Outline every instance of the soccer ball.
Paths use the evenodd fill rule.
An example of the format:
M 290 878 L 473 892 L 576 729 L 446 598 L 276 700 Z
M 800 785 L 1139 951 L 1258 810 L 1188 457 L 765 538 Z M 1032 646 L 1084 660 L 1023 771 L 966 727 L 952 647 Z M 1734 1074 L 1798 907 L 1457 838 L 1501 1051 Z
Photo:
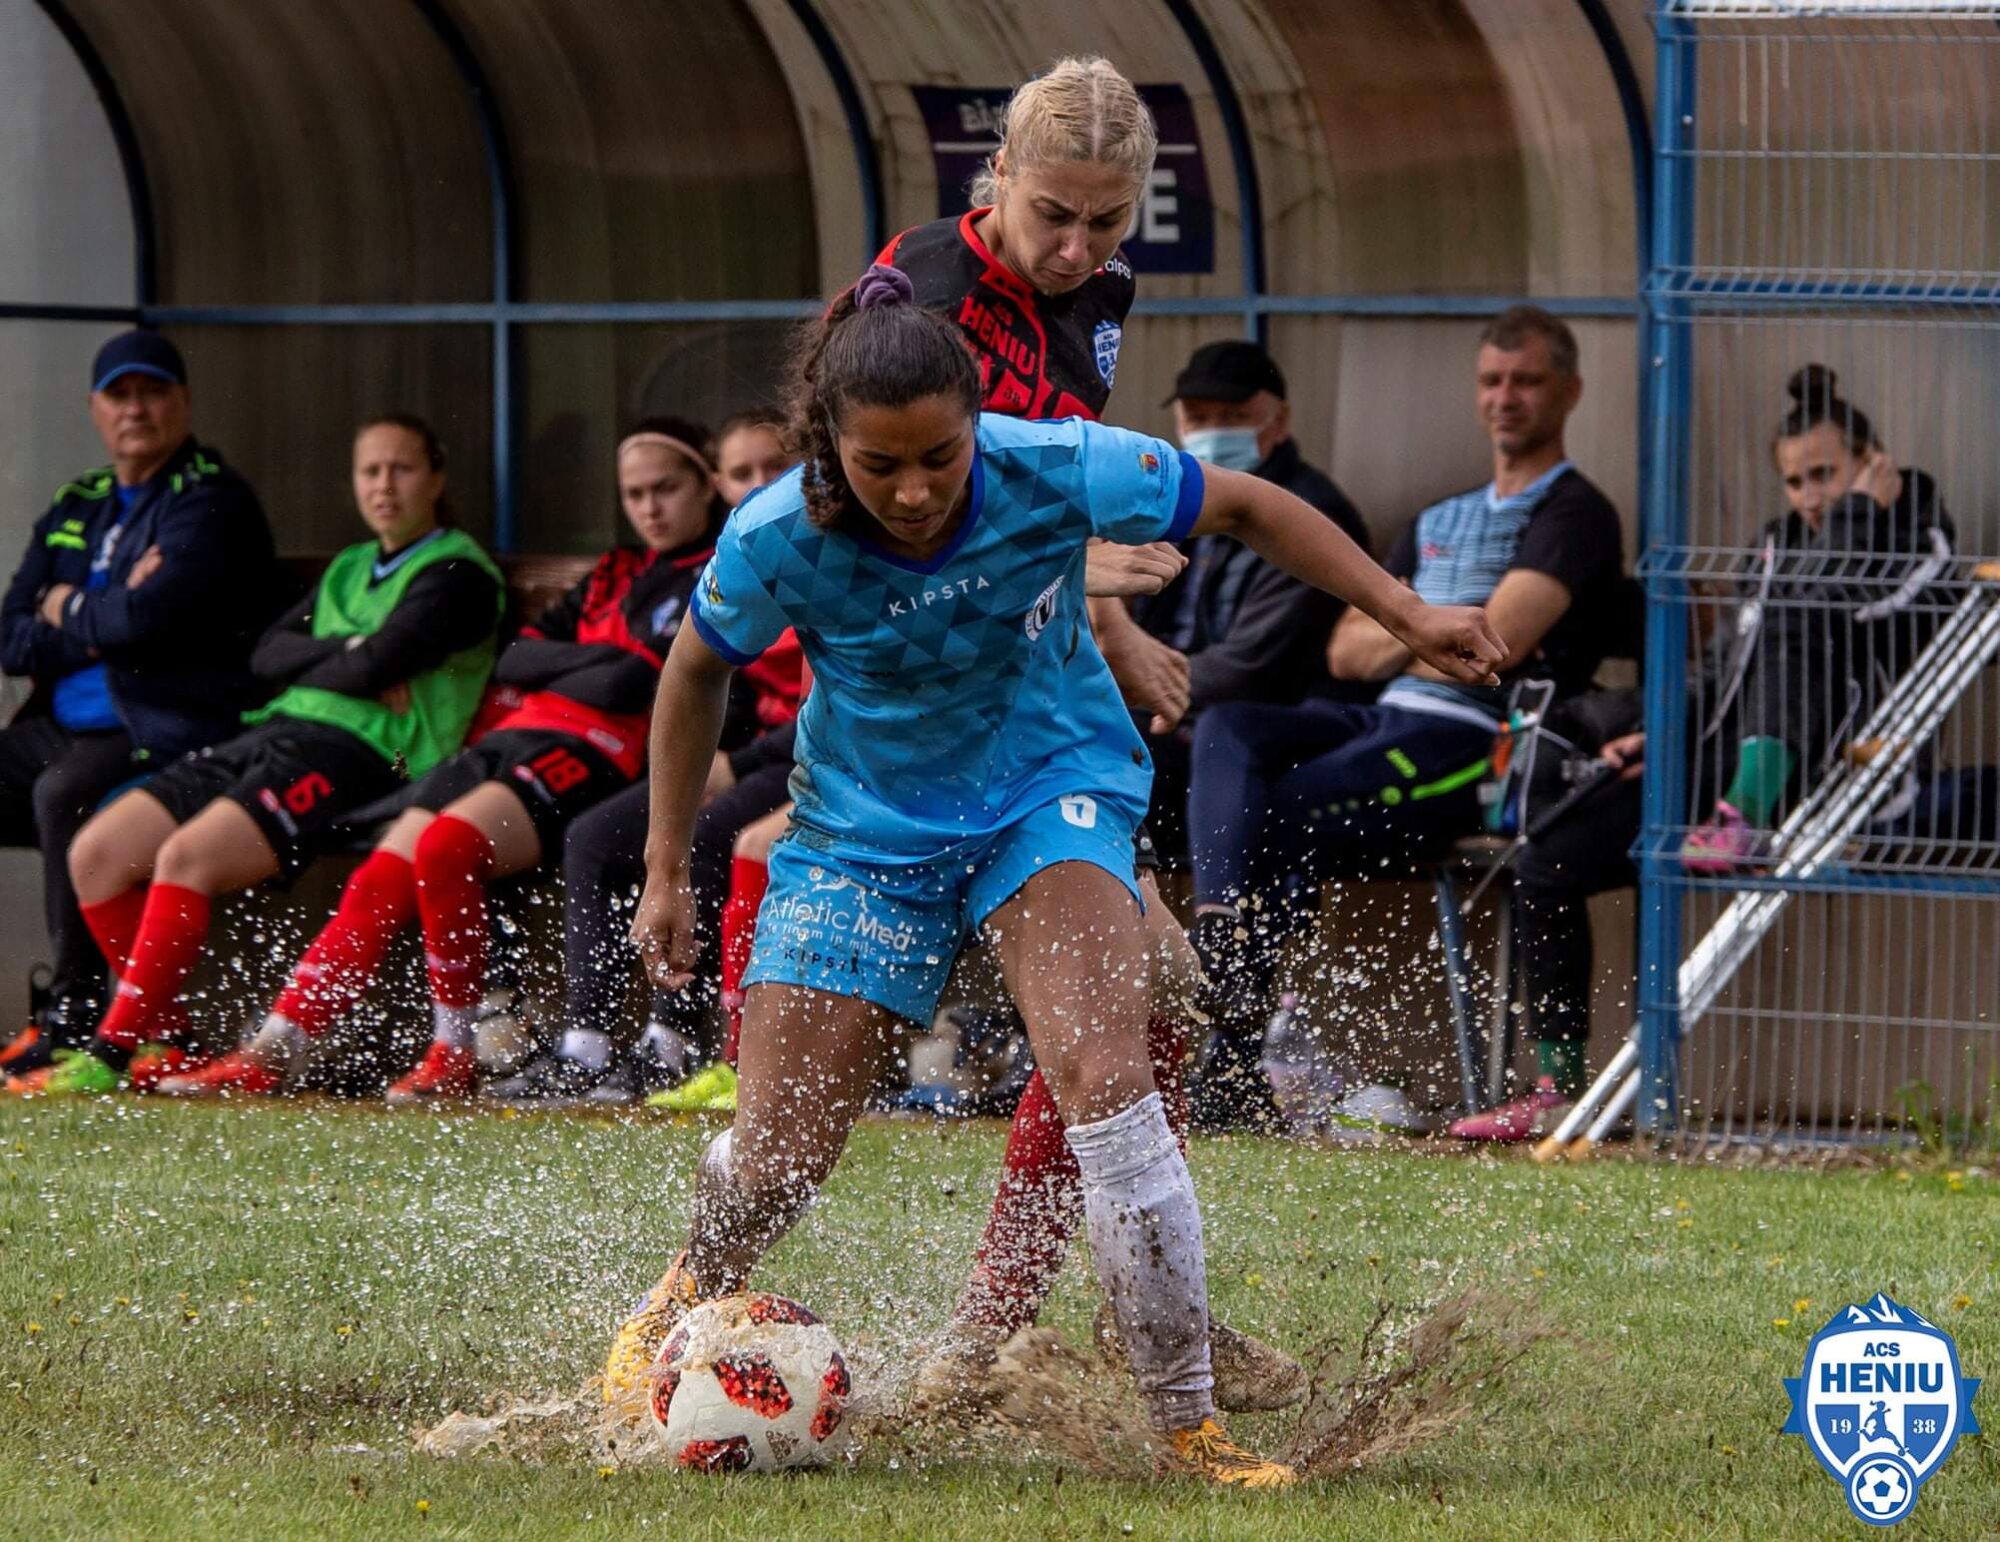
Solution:
M 1877 1459 L 1866 1462 L 1852 1480 L 1851 1492 L 1856 1504 L 1865 1515 L 1876 1518 L 1884 1518 L 1898 1515 L 1906 1506 L 1910 1491 L 1908 1477 L 1899 1465 L 1891 1461 Z
M 825 1464 L 843 1450 L 842 1422 L 852 1382 L 835 1337 L 808 1308 L 770 1293 L 728 1296 L 696 1306 L 667 1336 L 651 1370 L 650 1417 L 673 1463 L 688 1472 L 770 1472 Z

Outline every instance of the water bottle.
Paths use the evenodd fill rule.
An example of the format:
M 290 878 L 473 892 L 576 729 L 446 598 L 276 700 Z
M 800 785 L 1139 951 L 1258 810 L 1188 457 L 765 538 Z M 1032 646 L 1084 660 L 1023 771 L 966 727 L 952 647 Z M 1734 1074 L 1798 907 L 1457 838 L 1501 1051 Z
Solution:
M 1275 1104 L 1291 1134 L 1312 1134 L 1323 1130 L 1343 1091 L 1342 1080 L 1312 1026 L 1302 1019 L 1296 993 L 1285 992 L 1265 1032 L 1260 1063 Z

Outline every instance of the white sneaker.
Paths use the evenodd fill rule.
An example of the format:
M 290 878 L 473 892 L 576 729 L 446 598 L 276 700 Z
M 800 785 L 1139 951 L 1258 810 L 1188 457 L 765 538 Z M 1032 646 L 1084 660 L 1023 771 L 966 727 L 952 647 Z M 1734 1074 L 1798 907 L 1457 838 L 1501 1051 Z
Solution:
M 1412 1135 L 1429 1133 L 1434 1127 L 1434 1121 L 1414 1105 L 1402 1089 L 1378 1084 L 1357 1089 L 1336 1105 L 1330 1116 L 1330 1129 L 1337 1135 L 1341 1130 Z

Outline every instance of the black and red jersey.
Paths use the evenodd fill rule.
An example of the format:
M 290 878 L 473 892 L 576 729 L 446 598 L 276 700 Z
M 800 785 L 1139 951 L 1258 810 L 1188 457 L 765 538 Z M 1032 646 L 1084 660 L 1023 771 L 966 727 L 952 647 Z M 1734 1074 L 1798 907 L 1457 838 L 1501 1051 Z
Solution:
M 1063 295 L 1043 295 L 1001 262 L 974 232 L 975 222 L 989 210 L 978 207 L 957 218 L 944 218 L 909 229 L 891 240 L 877 259 L 910 275 L 918 303 L 948 316 L 959 326 L 980 362 L 984 410 L 1025 418 L 1100 417 L 1112 390 L 1124 322 L 1137 290 L 1130 265 L 1119 251 L 1077 288 Z
M 634 777 L 643 766 L 652 695 L 664 657 L 685 616 L 694 585 L 713 548 L 712 536 L 667 553 L 619 548 L 602 555 L 585 576 L 509 644 L 495 666 L 492 698 L 480 730 L 539 729 L 571 733 L 586 740 Z

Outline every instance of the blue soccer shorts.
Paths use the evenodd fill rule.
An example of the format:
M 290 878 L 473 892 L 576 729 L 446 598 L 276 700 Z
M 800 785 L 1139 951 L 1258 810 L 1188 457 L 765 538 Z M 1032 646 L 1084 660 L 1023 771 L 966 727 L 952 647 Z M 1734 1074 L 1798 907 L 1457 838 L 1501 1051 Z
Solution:
M 1064 862 L 1084 862 L 1111 874 L 1139 901 L 1134 862 L 1135 820 L 1104 800 L 1075 796 L 1052 801 L 989 837 L 955 848 L 947 860 L 895 865 L 811 845 L 796 827 L 775 843 L 769 860 L 769 886 L 759 912 L 755 944 L 743 985 L 787 984 L 844 996 L 860 997 L 927 1028 L 958 953 L 984 922 L 1040 870 Z

